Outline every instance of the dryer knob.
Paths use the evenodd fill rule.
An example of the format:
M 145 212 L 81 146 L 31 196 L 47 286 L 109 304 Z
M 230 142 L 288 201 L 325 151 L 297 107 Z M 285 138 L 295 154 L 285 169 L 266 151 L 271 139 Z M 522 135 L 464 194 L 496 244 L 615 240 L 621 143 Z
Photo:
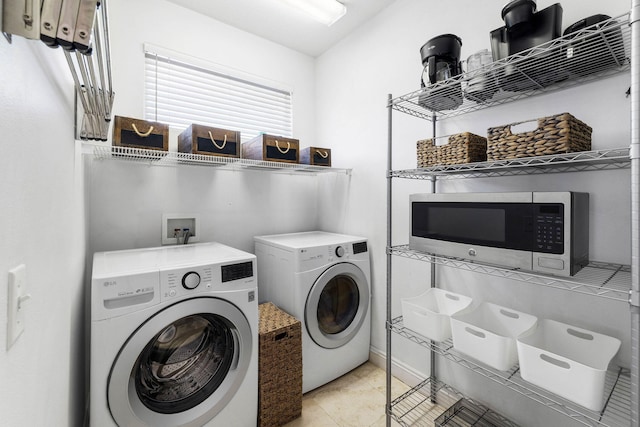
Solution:
M 195 289 L 200 283 L 200 275 L 196 272 L 189 272 L 184 275 L 182 279 L 182 284 L 184 288 L 189 289 Z
M 337 257 L 341 257 L 344 256 L 345 252 L 345 249 L 341 246 L 339 246 L 335 248 L 335 253 Z

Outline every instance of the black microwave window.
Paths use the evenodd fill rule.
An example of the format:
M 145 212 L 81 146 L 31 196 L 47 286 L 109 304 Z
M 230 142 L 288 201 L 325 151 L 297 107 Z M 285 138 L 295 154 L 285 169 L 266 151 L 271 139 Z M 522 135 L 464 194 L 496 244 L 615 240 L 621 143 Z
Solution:
M 468 202 L 412 202 L 412 222 L 411 226 L 412 236 L 437 240 L 510 249 L 527 250 L 532 250 L 534 245 L 533 214 L 533 205 L 529 203 L 490 203 Z
M 498 208 L 476 208 L 466 207 L 463 209 L 452 207 L 428 206 L 426 210 L 426 214 L 428 219 L 427 226 L 427 234 L 434 236 L 441 235 L 445 235 L 449 237 L 458 239 L 462 238 L 495 242 L 505 242 L 505 213 L 504 209 Z

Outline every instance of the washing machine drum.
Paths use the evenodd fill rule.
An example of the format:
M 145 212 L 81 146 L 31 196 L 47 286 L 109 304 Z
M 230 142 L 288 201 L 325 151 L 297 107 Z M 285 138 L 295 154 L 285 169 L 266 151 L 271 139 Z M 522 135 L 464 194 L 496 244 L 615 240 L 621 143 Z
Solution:
M 188 426 L 199 426 L 212 419 L 232 398 L 245 376 L 251 353 L 251 331 L 245 316 L 232 304 L 216 298 L 198 298 L 176 304 L 158 313 L 146 322 L 134 333 L 123 347 L 112 368 L 108 392 L 109 406 L 113 417 L 119 425 Z
M 317 278 L 308 295 L 305 310 L 305 321 L 308 333 L 319 346 L 326 348 L 337 348 L 343 346 L 356 336 L 364 322 L 369 308 L 370 295 L 368 282 L 362 270 L 352 263 L 338 263 L 326 270 Z

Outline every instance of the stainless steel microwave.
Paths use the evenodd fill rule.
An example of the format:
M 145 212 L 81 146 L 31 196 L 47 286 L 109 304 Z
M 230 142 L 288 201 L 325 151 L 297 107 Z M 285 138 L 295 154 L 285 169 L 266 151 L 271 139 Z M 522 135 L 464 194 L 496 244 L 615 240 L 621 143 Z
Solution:
M 588 263 L 589 235 L 589 193 L 565 192 L 510 192 L 506 193 L 444 193 L 414 194 L 410 196 L 411 233 L 409 243 L 411 249 L 525 270 L 567 276 L 572 276 Z

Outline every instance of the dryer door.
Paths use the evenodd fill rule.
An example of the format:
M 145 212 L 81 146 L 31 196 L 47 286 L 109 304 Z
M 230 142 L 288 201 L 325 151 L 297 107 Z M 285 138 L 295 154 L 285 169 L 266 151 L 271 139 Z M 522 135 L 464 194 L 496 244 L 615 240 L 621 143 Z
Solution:
M 326 348 L 337 348 L 349 342 L 358 332 L 366 317 L 370 297 L 369 286 L 366 277 L 360 268 L 350 263 L 340 263 L 332 266 L 323 272 L 314 283 L 308 295 L 305 310 L 305 321 L 308 332 L 312 339 L 320 346 Z
M 112 367 L 108 383 L 107 397 L 111 414 L 119 426 L 201 426 L 211 419 L 226 406 L 240 386 L 248 369 L 252 350 L 251 329 L 245 316 L 235 305 L 217 298 L 194 298 L 174 304 L 152 316 L 131 335 L 120 351 Z

